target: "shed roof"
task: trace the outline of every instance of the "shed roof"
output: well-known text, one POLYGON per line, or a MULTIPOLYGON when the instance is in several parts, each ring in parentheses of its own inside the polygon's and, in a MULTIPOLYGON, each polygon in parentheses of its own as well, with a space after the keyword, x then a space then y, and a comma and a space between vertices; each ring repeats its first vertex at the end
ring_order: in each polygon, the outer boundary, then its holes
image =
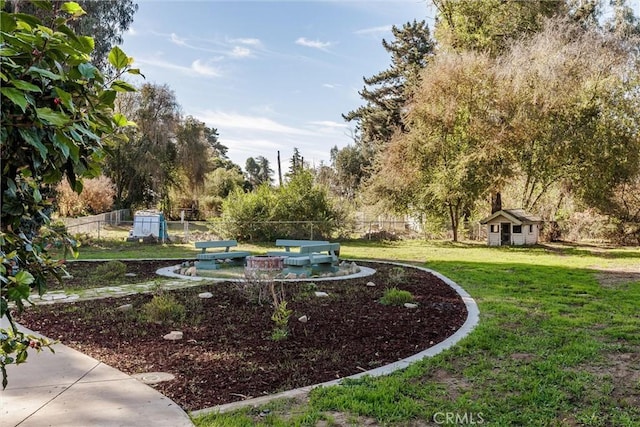
POLYGON ((541 217, 530 213, 522 209, 505 209, 498 211, 480 221, 481 224, 485 224, 500 216, 504 217, 513 223, 517 225, 539 223, 543 222, 541 217))

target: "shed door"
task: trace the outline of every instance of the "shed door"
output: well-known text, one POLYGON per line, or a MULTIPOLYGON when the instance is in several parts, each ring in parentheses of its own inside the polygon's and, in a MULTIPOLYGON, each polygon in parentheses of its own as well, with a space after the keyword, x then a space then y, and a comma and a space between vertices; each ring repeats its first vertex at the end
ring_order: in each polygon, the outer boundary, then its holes
POLYGON ((510 245, 511 241, 511 223, 506 222, 508 223, 501 223, 501 245, 510 245))

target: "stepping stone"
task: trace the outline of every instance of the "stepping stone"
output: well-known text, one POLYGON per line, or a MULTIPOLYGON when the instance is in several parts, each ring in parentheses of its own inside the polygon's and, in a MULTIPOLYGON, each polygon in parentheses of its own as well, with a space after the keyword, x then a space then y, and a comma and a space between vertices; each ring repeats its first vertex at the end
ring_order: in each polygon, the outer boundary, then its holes
POLYGON ((135 374, 131 376, 146 384, 155 384, 166 381, 170 381, 176 378, 173 374, 161 372, 151 372, 149 373, 145 373, 135 374))

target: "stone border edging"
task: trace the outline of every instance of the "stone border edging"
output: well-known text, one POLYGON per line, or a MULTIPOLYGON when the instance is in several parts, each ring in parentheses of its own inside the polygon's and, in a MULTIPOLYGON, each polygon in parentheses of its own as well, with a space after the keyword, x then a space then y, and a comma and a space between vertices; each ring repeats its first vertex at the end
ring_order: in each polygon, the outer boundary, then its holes
POLYGON ((359 260, 366 262, 373 262, 415 268, 432 274, 454 289, 464 302, 468 313, 465 323, 452 335, 443 341, 416 354, 400 360, 375 369, 334 380, 326 382, 294 389, 279 393, 211 407, 189 412, 189 415, 195 417, 212 413, 224 413, 240 409, 249 406, 256 407, 277 399, 302 397, 315 388, 339 385, 346 379, 356 379, 365 376, 377 377, 390 374, 396 371, 404 369, 410 365, 425 358, 434 356, 448 349, 465 337, 479 324, 479 309, 474 299, 461 287, 450 279, 440 273, 430 269, 407 264, 374 260, 359 260))

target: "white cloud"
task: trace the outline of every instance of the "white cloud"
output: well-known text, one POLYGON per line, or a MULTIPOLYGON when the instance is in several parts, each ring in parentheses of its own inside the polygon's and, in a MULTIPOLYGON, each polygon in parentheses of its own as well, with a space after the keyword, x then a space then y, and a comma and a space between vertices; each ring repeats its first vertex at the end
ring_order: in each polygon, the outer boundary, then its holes
POLYGON ((230 128, 257 131, 264 131, 268 132, 292 135, 313 135, 313 133, 303 129, 300 129, 284 125, 265 117, 249 116, 233 113, 227 113, 219 111, 213 111, 207 110, 197 115, 198 118, 209 125, 218 128, 230 128))
POLYGON ((230 56, 238 58, 250 57, 252 54, 251 50, 247 48, 239 46, 235 46, 231 52, 230 51, 230 56))
POLYGON ((219 69, 203 63, 200 59, 196 59, 191 65, 191 69, 198 74, 211 77, 218 77, 222 74, 219 69))
POLYGON ((218 77, 222 75, 221 71, 218 69, 202 63, 199 59, 194 61, 189 67, 169 62, 162 59, 154 58, 136 58, 135 62, 140 64, 175 71, 186 75, 193 76, 218 77))
POLYGON ((332 45, 330 42, 323 42, 316 40, 309 40, 304 37, 300 37, 294 42, 297 44, 302 46, 309 47, 322 50, 325 50, 332 45))
POLYGON ((322 86, 329 89, 334 89, 339 87, 341 85, 336 84, 326 83, 325 82, 322 86))
POLYGON ((240 38, 236 39, 231 39, 230 41, 231 43, 235 43, 253 46, 261 46, 262 42, 258 39, 254 38, 240 38))
POLYGON ((332 121, 313 121, 309 123, 316 126, 318 126, 331 129, 344 129, 349 127, 348 125, 344 123, 340 123, 332 121))
POLYGON ((379 36, 392 31, 392 25, 385 25, 387 26, 382 26, 367 28, 355 31, 354 34, 358 35, 375 36, 379 36))
POLYGON ((181 38, 174 33, 171 33, 170 35, 170 39, 174 44, 182 46, 187 46, 186 39, 181 38))

